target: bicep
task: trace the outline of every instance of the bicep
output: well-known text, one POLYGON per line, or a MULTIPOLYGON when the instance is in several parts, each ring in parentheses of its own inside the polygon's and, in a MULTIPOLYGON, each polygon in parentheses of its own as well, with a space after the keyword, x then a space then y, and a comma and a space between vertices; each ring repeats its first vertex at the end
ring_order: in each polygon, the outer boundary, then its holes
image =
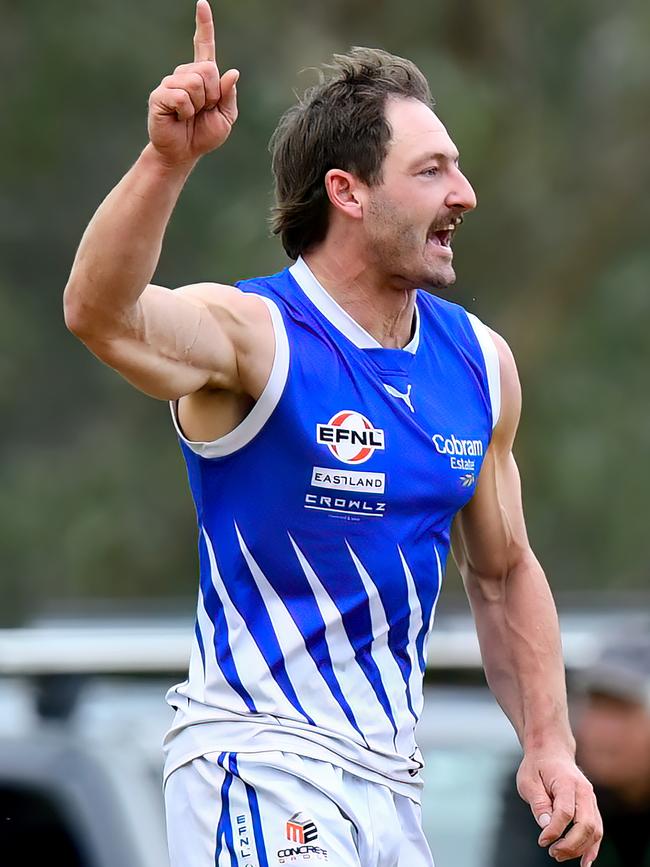
POLYGON ((512 567, 530 552, 523 513, 520 476, 512 451, 521 411, 521 394, 515 362, 507 345, 498 335, 492 334, 499 356, 501 396, 501 413, 482 467, 476 491, 472 499, 456 517, 452 532, 453 552, 464 580, 482 583, 488 587, 490 582, 504 578, 512 567))
POLYGON ((501 453, 491 447, 487 452, 475 494, 472 499, 457 515, 452 529, 452 545, 454 557, 465 582, 477 582, 485 584, 501 580, 528 548, 528 543, 522 504, 520 476, 512 451, 501 453))
POLYGON ((172 400, 207 387, 237 389, 237 353, 236 342, 237 328, 244 315, 245 300, 242 293, 232 287, 209 285, 192 286, 174 290, 151 284, 145 289, 134 308, 126 314, 116 329, 93 340, 88 348, 137 388, 154 397, 172 400))

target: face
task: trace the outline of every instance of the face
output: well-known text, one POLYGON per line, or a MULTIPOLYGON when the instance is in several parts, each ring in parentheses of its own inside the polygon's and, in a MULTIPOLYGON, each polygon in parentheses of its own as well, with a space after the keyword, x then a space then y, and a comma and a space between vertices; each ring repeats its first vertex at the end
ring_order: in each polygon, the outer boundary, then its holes
POLYGON ((575 731, 580 762, 587 775, 594 783, 613 788, 624 795, 629 792, 647 792, 650 779, 650 713, 641 705, 613 697, 602 695, 592 695, 587 699, 579 714, 575 731))
POLYGON ((363 219, 368 257, 375 267, 400 283, 432 290, 449 286, 454 282, 452 239, 463 213, 476 207, 476 197, 471 185, 459 169, 458 152, 441 121, 425 104, 413 99, 389 99, 386 106, 386 118, 392 130, 392 138, 383 164, 381 184, 365 188, 363 219))

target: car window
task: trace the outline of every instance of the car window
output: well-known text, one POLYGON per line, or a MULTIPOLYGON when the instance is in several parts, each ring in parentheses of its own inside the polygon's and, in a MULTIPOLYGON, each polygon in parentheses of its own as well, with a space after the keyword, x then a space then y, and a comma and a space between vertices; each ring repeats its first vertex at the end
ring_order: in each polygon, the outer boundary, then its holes
POLYGON ((511 751, 483 746, 475 748, 453 746, 430 749, 424 752, 425 762, 423 804, 423 824, 437 867, 478 867, 484 863, 486 855, 491 849, 500 807, 500 793, 504 776, 514 765, 515 757, 511 751))
POLYGON ((0 786, 0 814, 3 826, 0 830, 1 850, 0 863, 10 865, 65 865, 69 867, 94 867, 83 854, 75 833, 52 797, 42 791, 27 787, 4 784, 0 786))

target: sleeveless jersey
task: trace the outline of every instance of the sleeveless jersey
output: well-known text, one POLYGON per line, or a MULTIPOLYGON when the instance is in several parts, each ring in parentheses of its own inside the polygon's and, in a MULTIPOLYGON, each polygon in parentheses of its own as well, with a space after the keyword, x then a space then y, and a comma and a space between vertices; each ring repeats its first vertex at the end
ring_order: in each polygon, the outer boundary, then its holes
POLYGON ((339 306, 301 260, 277 275, 242 282, 239 288, 262 296, 270 310, 276 341, 271 375, 260 398, 238 428, 212 443, 190 442, 184 437, 172 408, 199 521, 200 592, 188 680, 169 691, 167 700, 178 712, 167 742, 167 773, 199 754, 216 750, 247 751, 278 749, 327 760, 411 795, 419 786, 420 759, 414 730, 421 711, 427 643, 449 549, 451 521, 473 494, 499 411, 499 374, 496 350, 485 326, 459 306, 418 291, 414 335, 405 349, 385 349, 339 306))

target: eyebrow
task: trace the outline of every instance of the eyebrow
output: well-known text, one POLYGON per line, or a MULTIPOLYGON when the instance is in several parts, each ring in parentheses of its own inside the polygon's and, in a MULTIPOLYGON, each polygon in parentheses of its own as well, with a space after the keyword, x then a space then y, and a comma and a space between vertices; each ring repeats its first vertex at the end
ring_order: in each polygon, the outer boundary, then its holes
POLYGON ((436 161, 449 162, 447 161, 458 162, 460 156, 457 150, 445 153, 441 152, 431 153, 425 155, 413 161, 413 167, 419 166, 428 162, 436 161))

